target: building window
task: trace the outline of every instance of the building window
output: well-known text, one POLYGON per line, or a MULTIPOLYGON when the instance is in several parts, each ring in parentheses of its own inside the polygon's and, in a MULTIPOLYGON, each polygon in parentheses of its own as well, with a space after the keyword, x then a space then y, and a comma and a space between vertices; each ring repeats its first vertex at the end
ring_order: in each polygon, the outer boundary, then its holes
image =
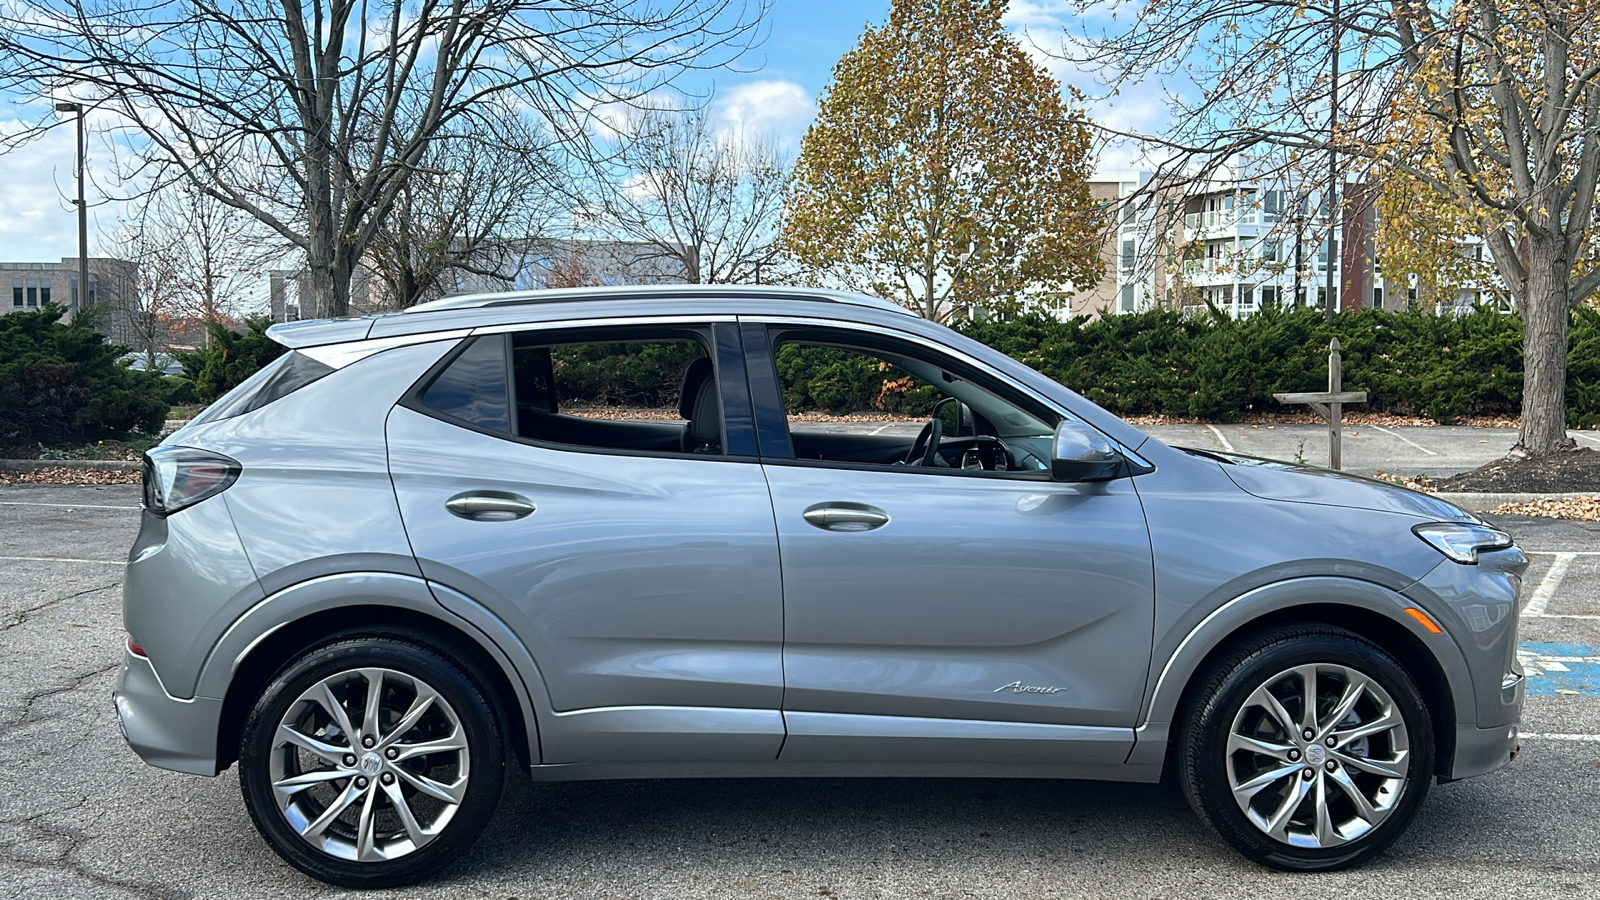
POLYGON ((13 305, 14 309, 22 309, 24 305, 24 294, 23 279, 19 278, 13 278, 13 305))
POLYGON ((77 277, 70 277, 70 303, 75 306, 79 303, 79 283, 77 277))
POLYGON ((1132 284, 1124 284, 1121 288, 1119 312, 1133 312, 1135 301, 1135 286, 1132 284))
POLYGON ((1241 306, 1248 307, 1254 305, 1254 288, 1251 286, 1241 286, 1239 290, 1239 302, 1241 306))
POLYGON ((40 284, 40 304, 45 305, 51 303, 51 282, 47 279, 43 279, 40 284))
POLYGON ((1121 259, 1121 268, 1124 270, 1133 270, 1135 263, 1135 242, 1131 240, 1122 240, 1121 259))
POLYGON ((1376 308, 1381 308, 1383 305, 1383 298, 1384 292, 1382 287, 1374 287, 1373 291, 1372 306, 1376 308))
POLYGON ((1279 296, 1279 289, 1274 286, 1262 286, 1260 289, 1260 302, 1263 306, 1274 305, 1278 302, 1279 296))
POLYGON ((29 278, 25 280, 27 306, 31 308, 37 308, 38 304, 38 288, 39 280, 35 278, 29 278))

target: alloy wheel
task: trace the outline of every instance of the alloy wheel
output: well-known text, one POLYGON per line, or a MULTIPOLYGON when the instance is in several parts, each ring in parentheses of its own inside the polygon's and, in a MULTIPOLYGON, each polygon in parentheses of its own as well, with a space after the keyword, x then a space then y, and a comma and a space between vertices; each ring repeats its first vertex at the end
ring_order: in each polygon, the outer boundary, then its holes
POLYGON ((419 678, 389 668, 367 667, 342 671, 317 681, 291 703, 277 726, 267 767, 276 806, 290 827, 317 850, 340 859, 362 862, 392 860, 414 852, 437 838, 459 810, 467 791, 470 773, 470 746, 459 716, 441 694, 419 678))
POLYGON ((1226 768, 1233 797, 1249 821, 1270 838, 1297 848, 1323 849, 1355 841, 1385 821, 1405 792, 1410 746, 1405 719, 1389 694, 1371 677, 1351 667, 1333 664, 1306 664, 1283 670, 1255 688, 1234 718, 1226 746, 1226 768))

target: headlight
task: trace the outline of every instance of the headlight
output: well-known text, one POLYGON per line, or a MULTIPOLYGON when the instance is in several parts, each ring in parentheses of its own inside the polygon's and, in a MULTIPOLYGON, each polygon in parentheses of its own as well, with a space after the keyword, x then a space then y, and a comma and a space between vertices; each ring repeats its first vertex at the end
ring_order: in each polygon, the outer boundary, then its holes
POLYGON ((1459 523, 1431 523, 1416 526, 1412 529, 1415 534, 1452 560, 1458 563, 1472 565, 1478 563, 1478 552, 1507 549, 1514 546, 1511 535, 1487 525, 1459 523))

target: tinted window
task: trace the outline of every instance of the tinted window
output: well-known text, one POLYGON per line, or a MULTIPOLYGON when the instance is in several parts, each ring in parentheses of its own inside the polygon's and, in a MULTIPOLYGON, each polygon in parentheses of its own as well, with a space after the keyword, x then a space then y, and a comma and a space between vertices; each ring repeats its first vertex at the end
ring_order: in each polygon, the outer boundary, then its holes
POLYGON ((332 372, 333 368, 299 352, 290 352, 267 365, 196 417, 195 424, 229 418, 259 409, 306 386, 332 372))
POLYGON ((705 348, 697 339, 685 337, 619 342, 540 344, 536 332, 513 337, 513 353, 518 435, 528 439, 593 448, 651 452, 722 453, 721 414, 713 372, 705 348), (686 377, 700 359, 691 379, 694 396, 683 397, 686 377), (692 423, 695 401, 705 392, 698 419, 692 423))
POLYGON ((422 395, 422 402, 436 411, 487 430, 509 432, 509 411, 505 350, 506 340, 502 335, 478 337, 440 373, 422 395))

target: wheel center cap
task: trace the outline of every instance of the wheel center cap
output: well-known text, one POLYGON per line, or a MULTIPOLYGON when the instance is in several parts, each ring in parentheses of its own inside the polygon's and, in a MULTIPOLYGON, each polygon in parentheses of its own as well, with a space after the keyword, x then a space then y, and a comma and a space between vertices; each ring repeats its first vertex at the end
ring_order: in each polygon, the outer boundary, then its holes
POLYGON ((1327 756, 1325 748, 1319 744, 1312 744, 1306 748, 1305 754, 1308 763, 1312 765, 1321 765, 1325 760, 1327 756))
POLYGON ((359 771, 363 774, 370 777, 375 776, 380 772, 383 766, 383 759, 377 752, 366 752, 360 759, 358 766, 359 771))

